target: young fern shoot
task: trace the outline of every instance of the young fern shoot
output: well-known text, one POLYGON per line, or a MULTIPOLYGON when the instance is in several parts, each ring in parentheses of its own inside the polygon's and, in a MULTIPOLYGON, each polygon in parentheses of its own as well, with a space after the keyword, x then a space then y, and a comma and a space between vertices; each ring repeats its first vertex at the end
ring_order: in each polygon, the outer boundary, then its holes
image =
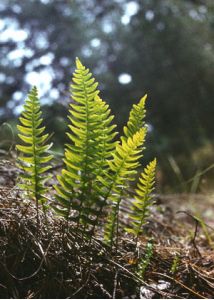
POLYGON ((141 174, 139 178, 139 183, 138 181, 137 187, 135 191, 135 200, 132 202, 131 209, 132 212, 129 214, 129 218, 133 221, 131 221, 131 226, 130 228, 126 228, 126 231, 133 234, 136 238, 136 246, 137 248, 138 237, 139 239, 139 234, 143 232, 142 226, 146 224, 148 216, 149 216, 149 209, 153 204, 154 203, 153 199, 152 194, 151 194, 154 189, 155 178, 156 160, 155 158, 154 160, 147 165, 144 170, 141 174))
POLYGON ((19 133, 18 135, 23 144, 16 145, 16 147, 19 152, 18 160, 18 164, 20 168, 23 172, 21 175, 22 183, 19 183, 20 188, 27 190, 29 194, 31 199, 36 201, 37 213, 37 222, 38 220, 39 216, 38 209, 41 204, 44 214, 47 207, 46 203, 46 199, 43 195, 47 192, 47 188, 45 187, 45 183, 49 177, 45 173, 52 167, 46 163, 51 162, 52 156, 48 154, 48 150, 51 148, 52 144, 47 144, 47 142, 49 135, 44 133, 45 127, 41 125, 43 121, 41 117, 42 112, 41 112, 37 89, 36 87, 33 87, 27 98, 24 106, 24 110, 21 115, 19 119, 21 125, 16 125, 19 133))

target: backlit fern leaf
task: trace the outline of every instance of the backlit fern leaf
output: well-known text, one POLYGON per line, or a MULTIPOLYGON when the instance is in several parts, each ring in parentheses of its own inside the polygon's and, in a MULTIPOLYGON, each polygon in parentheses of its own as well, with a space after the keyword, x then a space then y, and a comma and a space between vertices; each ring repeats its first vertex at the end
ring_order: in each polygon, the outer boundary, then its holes
POLYGON ((117 134, 117 132, 115 132, 116 125, 112 124, 111 124, 114 117, 111 113, 111 112, 108 105, 98 96, 96 96, 95 99, 95 104, 97 107, 100 118, 99 125, 96 130, 98 134, 98 146, 99 150, 97 153, 97 176, 99 176, 104 170, 107 165, 108 167, 108 159, 110 159, 112 155, 112 151, 114 151, 117 143, 119 143, 113 141, 115 137, 117 134))
MULTIPOLYGON (((125 135, 121 137, 122 145, 124 145, 127 140, 133 138, 135 134, 143 129, 144 134, 144 138, 143 141, 139 147, 139 151, 140 151, 144 150, 143 145, 144 145, 144 141, 147 130, 144 120, 146 113, 145 107, 145 103, 147 96, 146 94, 145 96, 141 98, 138 104, 134 104, 130 112, 128 121, 126 126, 124 126, 123 130, 125 135)), ((113 203, 112 212, 109 217, 109 219, 107 223, 105 232, 104 239, 108 244, 109 241, 112 245, 113 240, 114 232, 118 222, 118 218, 120 202, 122 198, 122 194, 123 194, 125 190, 127 195, 128 194, 126 189, 127 187, 127 182, 126 181, 126 185, 120 185, 120 194, 117 194, 117 201, 113 200, 113 203)), ((134 166, 134 171, 136 171, 136 169, 139 164, 139 162, 137 162, 135 168, 134 166)), ((106 177, 109 177, 108 173, 106 177)))
POLYGON ((47 151, 51 148, 52 144, 46 144, 49 134, 43 134, 46 128, 41 126, 43 120, 41 117, 40 103, 39 102, 37 89, 38 88, 34 87, 29 94, 24 106, 24 110, 19 119, 21 124, 22 125, 16 125, 19 133, 18 135, 23 144, 15 146, 19 151, 18 163, 19 167, 23 170, 23 174, 21 176, 24 182, 18 185, 29 192, 31 197, 35 200, 38 208, 38 204, 42 205, 44 212, 46 207, 45 205, 46 201, 43 195, 46 193, 47 189, 45 186, 45 181, 49 178, 43 174, 50 169, 50 166, 46 164, 52 159, 52 155, 48 155, 47 151))
MULTIPOLYGON (((94 100, 97 107, 100 118, 96 129, 98 141, 97 149, 96 153, 97 157, 95 158, 96 164, 94 171, 95 176, 91 187, 91 193, 89 198, 90 200, 87 205, 90 210, 87 209, 85 210, 86 214, 91 215, 94 222, 94 228, 98 223, 99 219, 102 214, 103 208, 105 207, 106 203, 102 188, 103 188, 103 184, 100 180, 100 178, 104 178, 105 174, 109 172, 109 165, 108 161, 112 158, 112 154, 115 150, 115 148, 118 143, 117 141, 114 141, 114 139, 117 134, 115 131, 116 125, 112 124, 112 121, 114 117, 111 113, 108 105, 97 95, 94 100)), ((108 181, 106 177, 106 185, 108 181)))
POLYGON ((110 111, 107 104, 99 98, 97 88, 97 84, 88 69, 83 66, 81 62, 77 58, 76 63, 76 69, 73 75, 72 94, 72 99, 75 101, 71 105, 69 118, 70 122, 68 136, 70 143, 66 145, 64 162, 65 166, 61 174, 58 178, 59 184, 56 188, 57 194, 57 200, 60 205, 55 208, 61 214, 68 218, 71 210, 76 212, 76 216, 72 219, 86 224, 94 224, 94 220, 90 219, 90 212, 96 216, 97 210, 93 210, 93 203, 99 204, 99 198, 94 191, 98 182, 97 177, 102 173, 106 166, 106 161, 114 147, 113 140, 115 136, 114 130, 115 126, 110 124, 113 118, 110 114, 110 111))
MULTIPOLYGON (((129 185, 130 181, 134 180, 135 176, 137 172, 136 170, 139 165, 139 160, 142 156, 142 145, 145 140, 146 128, 142 128, 137 132, 133 136, 128 138, 127 140, 123 139, 121 144, 118 144, 114 153, 113 154, 113 159, 109 161, 110 171, 111 169, 112 174, 110 173, 106 175, 110 180, 110 184, 107 188, 107 193, 106 198, 111 200, 111 212, 109 215, 106 226, 105 225, 104 241, 112 245, 115 232, 116 228, 118 225, 118 217, 119 207, 122 195, 129 185)), ((101 180, 104 186, 106 183, 105 178, 101 180)))
POLYGON ((132 136, 143 127, 145 126, 144 118, 145 118, 146 113, 145 104, 147 97, 147 95, 145 95, 145 96, 141 98, 138 104, 134 104, 130 112, 129 117, 127 124, 123 129, 125 137, 121 137, 123 138, 127 138, 132 136))
POLYGON ((153 200, 152 194, 151 194, 154 189, 155 178, 156 160, 155 158, 153 161, 149 163, 141 174, 139 178, 139 183, 138 181, 137 187, 135 191, 136 195, 135 194, 135 199, 132 204, 131 209, 132 211, 129 216, 131 220, 131 226, 130 228, 126 228, 126 231, 129 232, 133 233, 136 237, 137 240, 139 235, 142 231, 142 226, 146 224, 148 216, 149 216, 149 209, 152 205, 154 203, 153 200))

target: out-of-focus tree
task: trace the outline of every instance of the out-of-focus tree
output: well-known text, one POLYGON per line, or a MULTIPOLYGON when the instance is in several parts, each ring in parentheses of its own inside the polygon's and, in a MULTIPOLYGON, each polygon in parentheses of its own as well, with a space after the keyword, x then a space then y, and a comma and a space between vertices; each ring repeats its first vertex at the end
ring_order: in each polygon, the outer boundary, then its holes
POLYGON ((1 94, 1 107, 4 108, 4 114, 9 117, 14 113, 14 108, 21 103, 23 103, 23 96, 31 83, 39 84, 43 92, 44 101, 47 102, 60 98, 66 90, 72 70, 73 60, 83 45, 88 42, 85 23, 82 19, 82 15, 80 10, 78 4, 72 1, 47 1, 31 0, 17 1, 5 0, 0 3, 1 32, 0 41, 1 45, 0 58, 0 79, 2 83, 1 94))

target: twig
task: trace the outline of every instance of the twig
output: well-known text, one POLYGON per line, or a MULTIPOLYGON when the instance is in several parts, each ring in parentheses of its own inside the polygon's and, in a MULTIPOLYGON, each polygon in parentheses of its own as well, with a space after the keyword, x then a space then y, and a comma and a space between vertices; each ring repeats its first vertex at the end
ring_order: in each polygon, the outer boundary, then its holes
POLYGON ((116 297, 117 286, 118 280, 117 281, 118 275, 118 269, 116 269, 116 271, 114 281, 114 286, 112 298, 115 299, 116 297))
POLYGON ((96 286, 98 286, 104 295, 108 296, 109 299, 113 298, 112 297, 110 293, 103 287, 103 284, 101 284, 98 282, 96 277, 92 274, 90 275, 93 277, 96 282, 96 286))

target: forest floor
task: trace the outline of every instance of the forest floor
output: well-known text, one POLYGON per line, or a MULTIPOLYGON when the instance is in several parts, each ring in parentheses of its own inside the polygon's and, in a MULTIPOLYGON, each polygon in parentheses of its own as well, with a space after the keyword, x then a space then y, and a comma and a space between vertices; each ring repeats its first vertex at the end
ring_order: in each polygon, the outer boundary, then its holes
MULTIPOLYGON (((138 242, 137 249, 132 236, 127 234, 123 230, 119 233, 118 244, 113 250, 103 244, 99 238, 101 232, 97 231, 97 237, 90 241, 77 232, 72 224, 67 228, 67 224, 61 218, 57 218, 50 212, 45 220, 41 213, 38 226, 36 219, 36 209, 33 203, 24 202, 20 191, 15 185, 15 179, 17 171, 13 164, 5 161, 0 167, 0 298, 139 298, 143 299, 158 298, 214 298, 214 221, 213 217, 214 205, 214 195, 188 194, 155 195, 156 204, 151 211, 151 216, 138 242), (148 251, 148 245, 152 246, 152 250, 148 251)), ((127 222, 127 198, 123 203, 121 208, 122 228, 127 222)))

